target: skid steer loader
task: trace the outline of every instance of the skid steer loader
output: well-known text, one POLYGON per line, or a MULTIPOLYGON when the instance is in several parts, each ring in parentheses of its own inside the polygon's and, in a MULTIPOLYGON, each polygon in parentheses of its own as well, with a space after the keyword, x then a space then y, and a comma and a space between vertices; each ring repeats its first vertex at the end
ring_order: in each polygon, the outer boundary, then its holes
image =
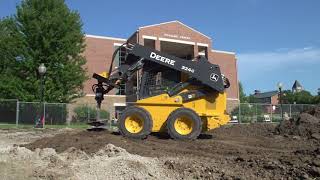
MULTIPOLYGON (((203 56, 199 56, 191 60, 185 60, 144 46, 137 44, 131 44, 127 42, 120 47, 114 52, 112 62, 108 72, 103 74, 98 74, 94 73, 93 76, 98 82, 92 88, 95 94, 95 98, 97 102, 97 107, 100 107, 105 95, 114 88, 119 88, 121 84, 132 80, 132 78, 138 71, 143 75, 139 79, 139 88, 137 92, 138 97, 136 102, 127 106, 118 120, 118 129, 122 135, 131 138, 145 138, 152 132, 167 132, 174 139, 194 139, 198 137, 201 132, 216 128, 228 122, 230 118, 226 111, 226 96, 225 89, 230 86, 228 79, 221 73, 218 65, 212 64, 203 56), (122 63, 116 68, 113 67, 116 55, 120 51, 124 54, 122 63)), ((99 121, 93 123, 99 126, 99 121)))

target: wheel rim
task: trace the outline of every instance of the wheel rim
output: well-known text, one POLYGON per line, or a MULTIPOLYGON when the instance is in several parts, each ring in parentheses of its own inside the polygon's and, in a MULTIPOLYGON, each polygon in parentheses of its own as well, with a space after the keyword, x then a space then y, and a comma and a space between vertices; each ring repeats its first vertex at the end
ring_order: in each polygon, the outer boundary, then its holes
POLYGON ((131 115, 133 116, 128 116, 125 120, 125 128, 126 128, 128 132, 135 134, 141 132, 143 128, 144 120, 135 115, 131 115))
POLYGON ((176 119, 174 123, 174 127, 177 132, 182 135, 186 135, 190 134, 193 130, 193 122, 190 118, 186 117, 180 117, 176 119))

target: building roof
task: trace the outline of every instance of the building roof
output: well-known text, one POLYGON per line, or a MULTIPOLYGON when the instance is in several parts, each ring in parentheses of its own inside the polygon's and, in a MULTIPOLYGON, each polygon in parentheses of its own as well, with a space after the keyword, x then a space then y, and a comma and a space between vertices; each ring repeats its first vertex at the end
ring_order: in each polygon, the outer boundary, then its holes
POLYGON ((295 80, 294 85, 293 83, 292 89, 302 88, 302 85, 297 81, 299 80, 295 80))
POLYGON ((121 41, 127 41, 127 39, 113 37, 103 36, 95 35, 85 34, 85 37, 93 38, 104 39, 112 40, 121 41))
POLYGON ((213 50, 213 49, 210 51, 217 53, 229 54, 233 55, 237 54, 235 52, 227 51, 217 50, 213 50))
POLYGON ((268 92, 260 93, 252 95, 255 97, 253 98, 258 98, 258 99, 262 98, 266 98, 271 97, 278 94, 278 91, 270 91, 268 92))

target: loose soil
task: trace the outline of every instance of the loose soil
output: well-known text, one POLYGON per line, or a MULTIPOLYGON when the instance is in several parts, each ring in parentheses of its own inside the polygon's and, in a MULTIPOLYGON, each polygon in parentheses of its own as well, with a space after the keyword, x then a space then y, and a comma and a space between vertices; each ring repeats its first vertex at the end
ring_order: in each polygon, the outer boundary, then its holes
POLYGON ((276 129, 277 133, 284 135, 290 136, 291 135, 299 136, 310 139, 315 139, 320 140, 320 107, 316 107, 316 108, 306 111, 300 114, 300 116, 296 119, 291 119, 287 121, 282 121, 278 127, 276 129))
MULTIPOLYGON (((319 131, 319 109, 315 110, 302 113, 298 119, 284 122, 278 125, 269 123, 243 124, 227 125, 201 135, 198 140, 186 141, 174 141, 164 134, 153 134, 144 140, 136 140, 125 138, 118 134, 106 131, 92 132, 81 130, 62 130, 56 132, 49 131, 50 136, 41 134, 37 137, 33 133, 29 144, 24 141, 18 145, 8 144, 8 148, 0 147, 0 174, 7 179, 38 179, 320 179, 320 140, 317 135, 319 131)), ((0 143, 9 141, 0 139, 0 143)), ((4 135, 4 139, 9 138, 4 135)), ((11 138, 12 142, 16 138, 11 138)))
POLYGON ((275 179, 284 178, 293 179, 297 178, 302 179, 315 178, 320 177, 320 142, 315 139, 308 139, 298 136, 293 137, 277 135, 274 124, 245 124, 241 125, 229 125, 201 135, 199 139, 191 141, 176 141, 169 138, 165 135, 153 135, 144 140, 136 140, 128 139, 119 135, 104 131, 100 132, 89 132, 85 131, 60 134, 50 138, 43 138, 24 146, 34 151, 37 148, 53 148, 59 153, 66 152, 71 146, 88 154, 94 154, 104 147, 109 143, 124 149, 131 154, 136 154, 142 157, 156 158, 158 163, 162 164, 163 171, 177 179, 258 179, 275 179))

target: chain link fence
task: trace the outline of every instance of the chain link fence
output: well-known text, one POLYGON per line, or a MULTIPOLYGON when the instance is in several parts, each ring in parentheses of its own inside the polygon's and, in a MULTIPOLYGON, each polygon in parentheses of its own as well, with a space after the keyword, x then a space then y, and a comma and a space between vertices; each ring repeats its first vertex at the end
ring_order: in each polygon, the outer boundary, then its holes
MULTIPOLYGON (((91 121, 97 117, 98 109, 97 111, 96 104, 69 104, 67 105, 68 109, 68 122, 71 124, 82 124, 91 121)), ((108 110, 106 110, 110 108, 102 104, 100 112, 100 119, 105 121, 110 119, 110 114, 108 110)))
MULTIPOLYGON (((33 127, 43 119, 43 123, 45 127, 87 127, 87 122, 88 122, 96 118, 97 114, 96 104, 77 104, 55 103, 26 102, 22 102, 13 99, 14 100, 0 100, 0 127, 33 127)), ((296 118, 301 112, 312 108, 317 105, 301 104, 290 104, 276 105, 267 104, 245 103, 228 103, 228 112, 231 117, 231 123, 244 123, 267 122, 280 122, 282 119, 282 113, 284 119, 289 118, 296 118)), ((104 104, 103 103, 100 113, 100 118, 103 120, 116 119, 121 115, 121 111, 126 107, 110 107, 104 104)))
MULTIPOLYGON (((87 127, 87 122, 95 118, 97 113, 96 104, 77 104, 55 103, 26 102, 22 102, 17 100, 0 100, 0 127, 34 127, 40 122, 47 127, 87 127)), ((106 107, 102 107, 100 114, 101 119, 105 120, 109 120, 109 113, 106 109, 106 107)))
POLYGON ((18 100, 12 99, 14 100, 0 100, 0 123, 5 124, 16 124, 17 118, 17 104, 18 100))
POLYGON ((247 103, 237 103, 233 104, 231 109, 229 109, 229 113, 231 117, 231 122, 234 123, 243 123, 266 122, 279 122, 283 119, 297 118, 296 117, 302 112, 313 108, 317 105, 309 104, 283 104, 282 106, 278 104, 278 105, 267 104, 247 103))

